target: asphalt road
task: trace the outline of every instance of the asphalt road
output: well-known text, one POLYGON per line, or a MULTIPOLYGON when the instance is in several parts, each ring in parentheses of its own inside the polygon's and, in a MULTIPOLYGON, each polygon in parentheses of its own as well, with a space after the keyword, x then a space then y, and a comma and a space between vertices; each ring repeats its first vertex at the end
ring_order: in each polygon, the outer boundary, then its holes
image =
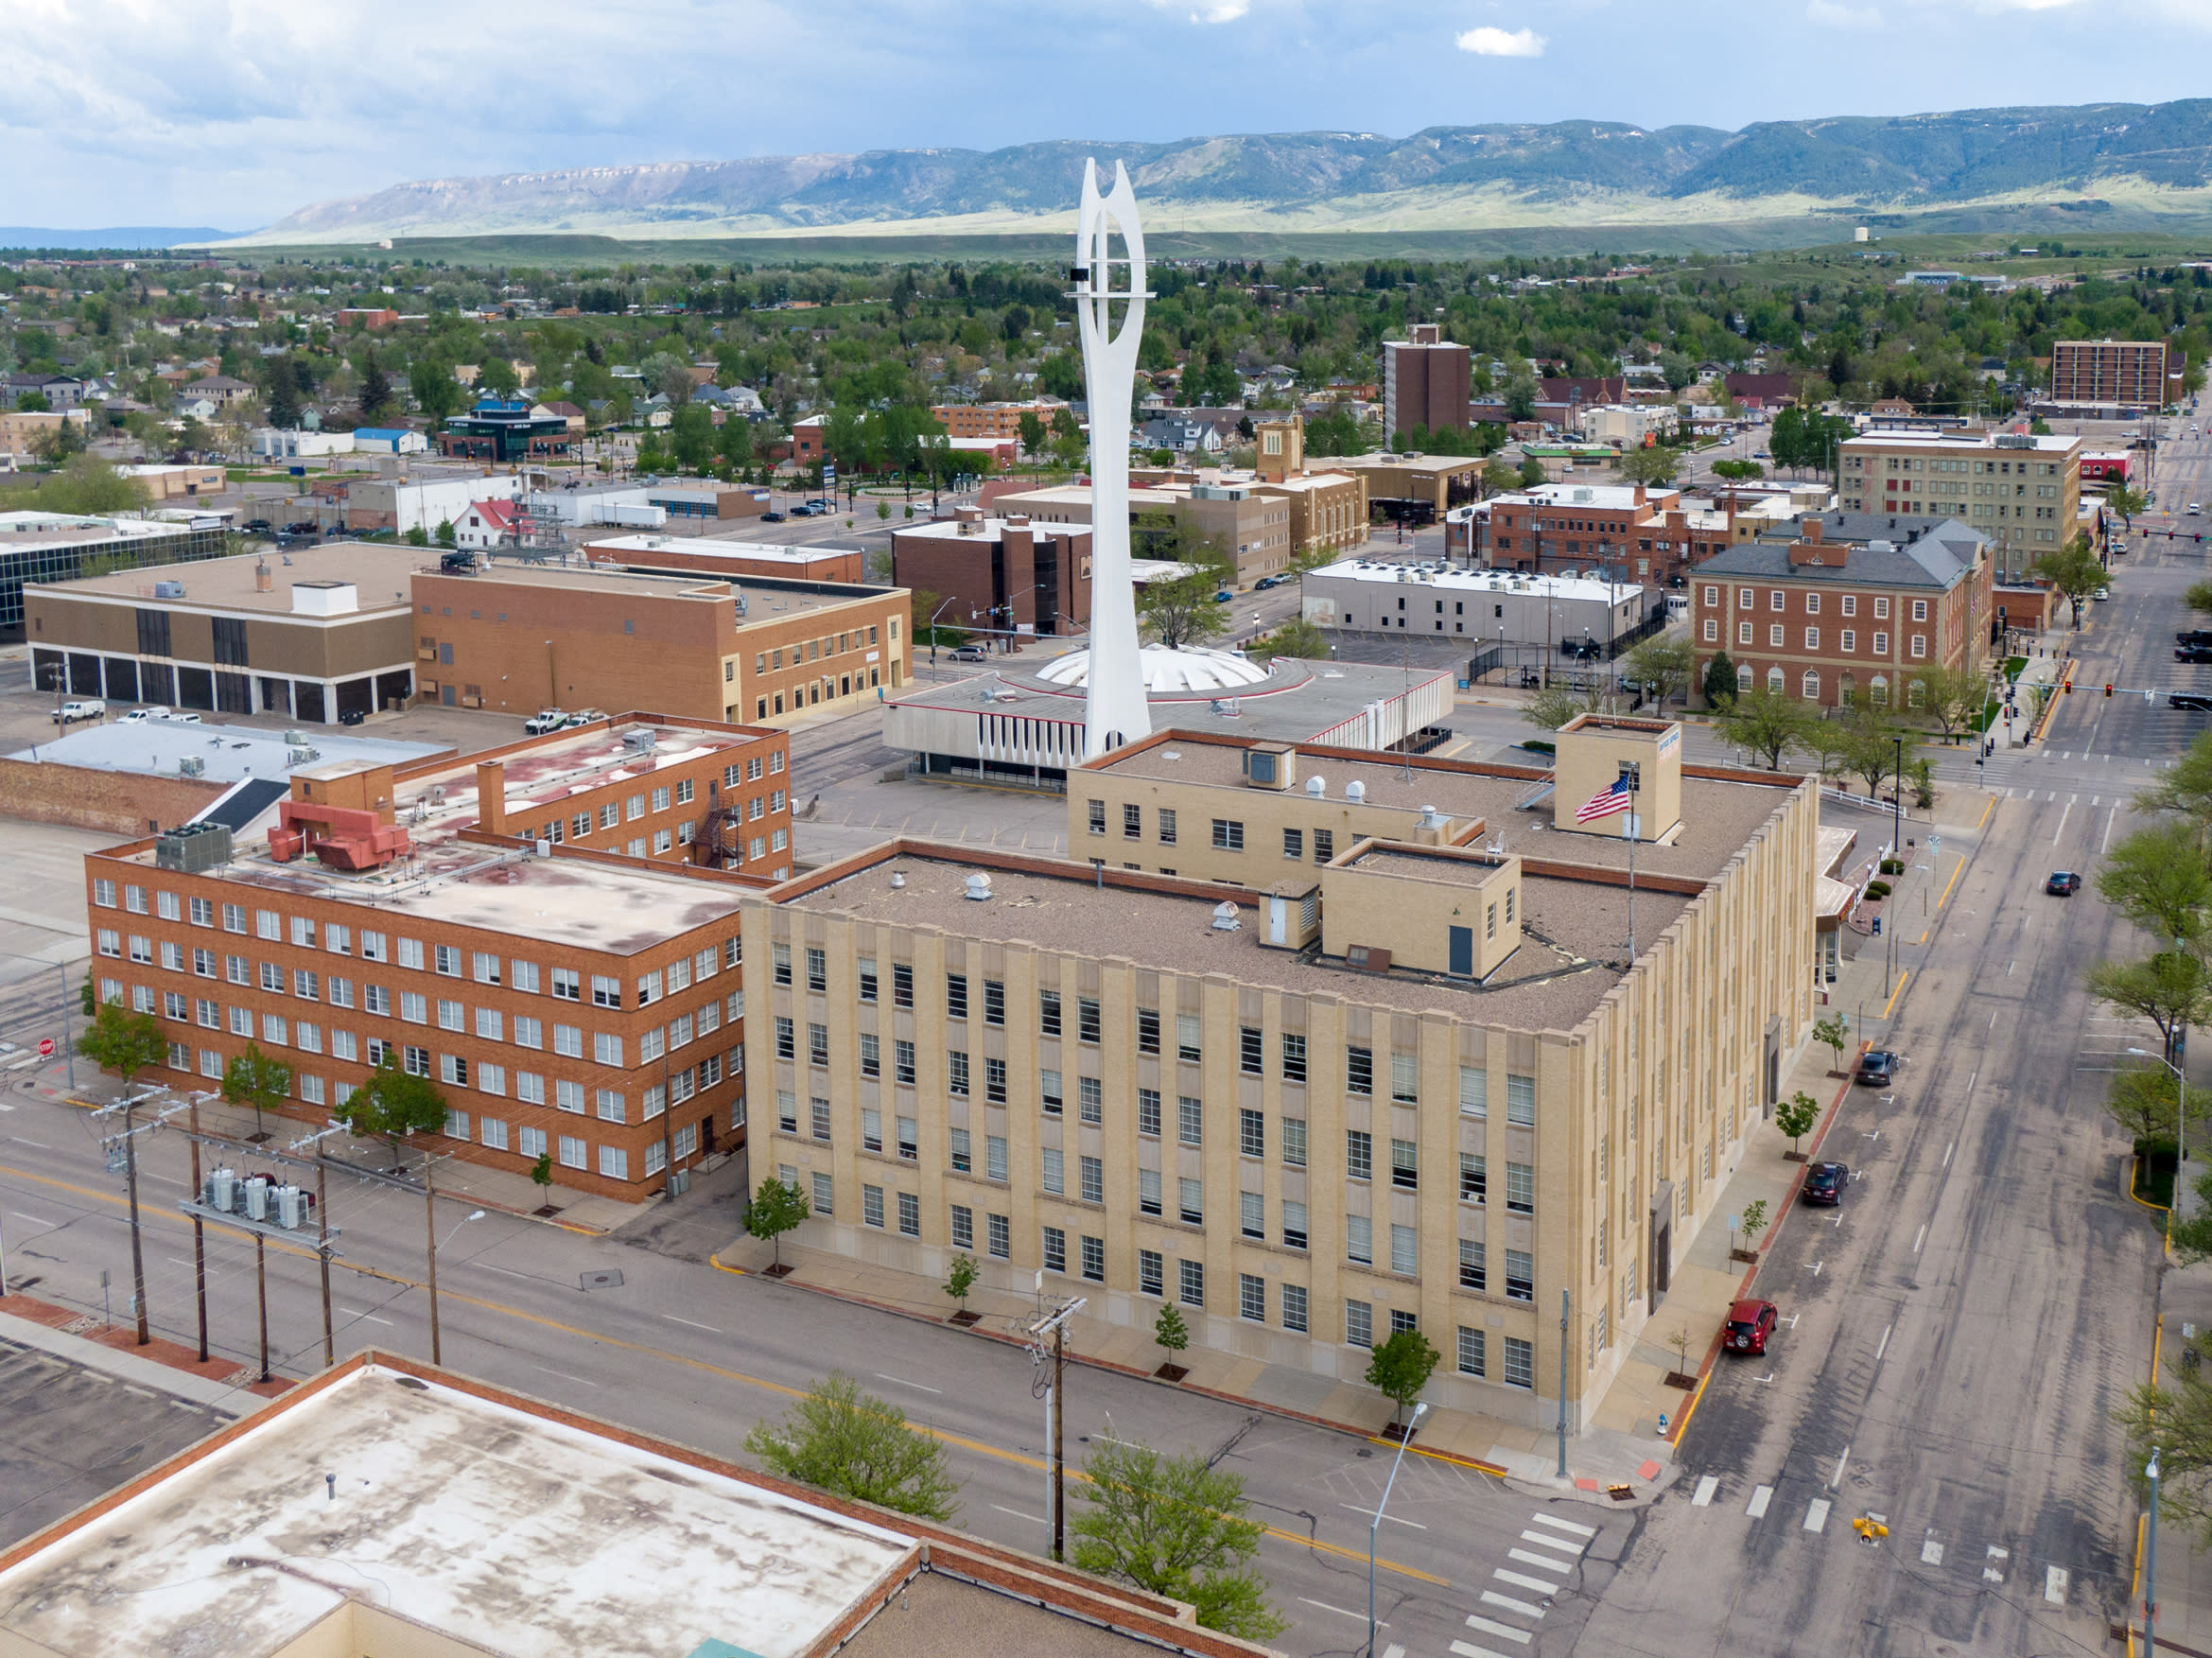
MULTIPOLYGON (((1043 1412, 1020 1348, 715 1268, 705 1256, 736 1232, 736 1178, 727 1165, 619 1238, 589 1238, 500 1213, 471 1221, 462 1206, 440 1205, 443 1359, 458 1370, 714 1453, 740 1457, 750 1426, 780 1413, 811 1379, 842 1368, 944 1437, 964 1487, 960 1522, 984 1537, 1038 1550, 1046 1545, 1043 1412)), ((1069 1389, 1070 1458, 1104 1436, 1205 1453, 1243 1475, 1268 1533, 1261 1561, 1291 1629, 1277 1644, 1296 1654, 1351 1654, 1364 1643, 1368 1524, 1389 1469, 1388 1451, 1365 1440, 1111 1372, 1072 1370, 1069 1389)), ((1409 1455, 1382 1526, 1378 1595, 1382 1658, 1455 1658, 1454 1641, 1484 1636, 1470 1615, 1571 1644, 1628 1536, 1628 1515, 1585 1502, 1528 1495, 1459 1465, 1409 1455), (1545 1554, 1523 1539, 1529 1530, 1554 1541, 1545 1554)), ((107 1170, 96 1119, 15 1091, 0 1110, 0 1204, 12 1283, 33 1294, 128 1322, 131 1275, 120 1175, 107 1170)), ((422 1196, 341 1176, 331 1180, 330 1220, 340 1231, 332 1292, 339 1355, 371 1345, 428 1355, 422 1196)), ((185 1190, 183 1144, 163 1134, 142 1142, 148 1304, 157 1333, 194 1339, 190 1225, 174 1208, 185 1190)), ((275 1367, 295 1375, 322 1364, 321 1304, 315 1263, 304 1250, 272 1245, 267 1260, 275 1367)), ((208 1228, 210 1318, 217 1350, 248 1365, 257 1351, 253 1246, 208 1228)))

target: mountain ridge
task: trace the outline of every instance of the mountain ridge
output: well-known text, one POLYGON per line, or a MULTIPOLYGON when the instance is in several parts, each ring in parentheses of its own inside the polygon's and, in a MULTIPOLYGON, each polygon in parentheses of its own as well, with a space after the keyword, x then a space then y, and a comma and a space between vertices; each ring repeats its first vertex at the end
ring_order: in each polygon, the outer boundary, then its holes
POLYGON ((1848 116, 1751 124, 1736 131, 1687 124, 1659 128, 1591 120, 1431 127, 1402 137, 1340 131, 1215 135, 1150 143, 1049 140, 985 150, 946 147, 606 166, 406 182, 371 194, 309 204, 240 241, 275 243, 482 234, 624 233, 679 236, 848 232, 921 234, 937 225, 979 231, 1056 228, 1071 221, 1084 158, 1127 165, 1146 212, 1193 230, 1266 223, 1386 228, 1399 217, 1476 230, 1512 221, 1621 220, 1625 209, 1663 220, 1725 204, 1750 218, 1890 211, 2119 192, 2147 206, 2212 189, 2212 97, 2165 103, 2007 107, 1890 117, 1848 116))

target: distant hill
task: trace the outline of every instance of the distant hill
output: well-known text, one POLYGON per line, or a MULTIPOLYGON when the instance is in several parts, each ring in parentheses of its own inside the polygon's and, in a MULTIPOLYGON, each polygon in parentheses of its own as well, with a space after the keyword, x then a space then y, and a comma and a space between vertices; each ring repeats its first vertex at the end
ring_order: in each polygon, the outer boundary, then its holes
POLYGON ((228 237, 237 233, 208 227, 110 227, 91 229, 66 229, 0 225, 0 251, 142 251, 166 248, 181 244, 199 244, 228 237))
POLYGON ((382 237, 574 233, 650 238, 1037 232, 1071 227, 1084 157, 1128 165, 1150 227, 1181 231, 1432 231, 1914 214, 1966 205, 2107 207, 2151 218, 2212 213, 2212 98, 2151 105, 2109 104, 1754 124, 1741 131, 1592 122, 1432 128, 1404 138, 1331 131, 1197 138, 1156 145, 1053 141, 995 150, 910 149, 616 166, 418 182, 305 207, 243 240, 254 243, 352 242, 382 237))

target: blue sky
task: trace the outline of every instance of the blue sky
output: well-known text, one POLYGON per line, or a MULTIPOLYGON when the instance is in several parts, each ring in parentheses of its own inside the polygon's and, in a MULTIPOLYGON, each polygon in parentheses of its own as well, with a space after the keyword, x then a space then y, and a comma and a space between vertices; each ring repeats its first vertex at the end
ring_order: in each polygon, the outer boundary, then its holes
POLYGON ((0 223, 63 227, 158 224, 253 228, 304 204, 414 179, 760 154, 932 146, 984 148, 1048 138, 1158 140, 1214 133, 1324 129, 1403 134, 1430 125, 1590 118, 1736 128, 1751 121, 2040 103, 2158 100, 2204 95, 2212 0, 2136 0, 2118 26, 2110 0, 379 0, 371 6, 273 0, 0 0, 10 95, 0 102, 0 223))

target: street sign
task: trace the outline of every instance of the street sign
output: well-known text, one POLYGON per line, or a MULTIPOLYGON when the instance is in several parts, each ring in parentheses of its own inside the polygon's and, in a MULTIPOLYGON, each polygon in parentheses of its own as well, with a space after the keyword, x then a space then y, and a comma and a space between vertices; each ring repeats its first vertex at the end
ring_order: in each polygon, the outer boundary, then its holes
POLYGON ((41 1058, 51 1058, 57 1047, 54 1038, 48 1037, 41 1038, 38 1044, 38 1054, 41 1058))

